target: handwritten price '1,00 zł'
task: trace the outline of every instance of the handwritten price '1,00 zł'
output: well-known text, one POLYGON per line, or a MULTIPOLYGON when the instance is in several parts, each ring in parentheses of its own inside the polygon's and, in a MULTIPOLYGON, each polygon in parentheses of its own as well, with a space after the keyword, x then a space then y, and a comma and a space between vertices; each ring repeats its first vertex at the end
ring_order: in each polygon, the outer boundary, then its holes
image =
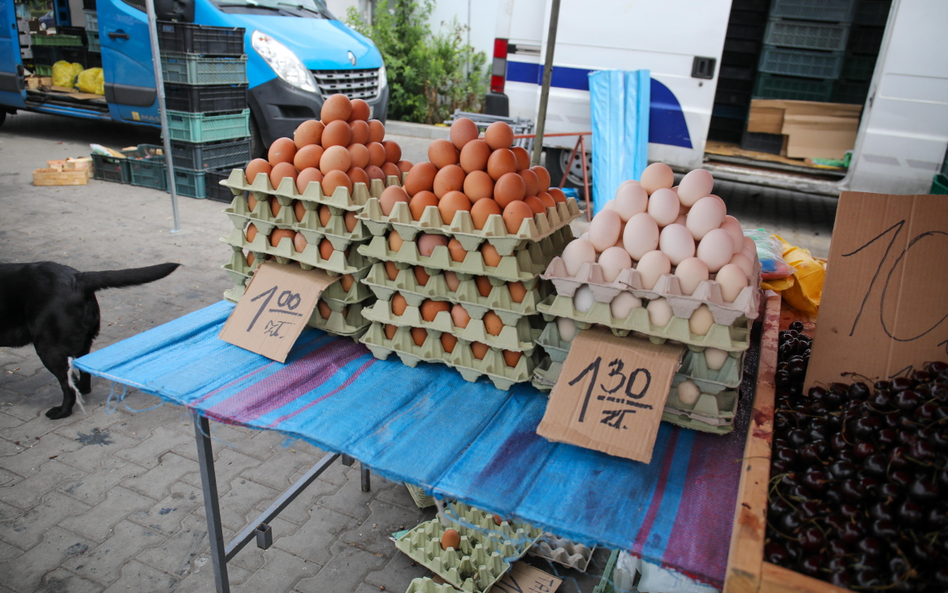
MULTIPOLYGON (((246 330, 250 332, 263 312, 273 313, 298 317, 302 317, 303 314, 293 311, 300 306, 301 298, 300 294, 285 290, 280 293, 277 299, 275 308, 266 309, 280 288, 275 285, 251 299, 251 302, 256 302, 260 299, 264 299, 246 330)), ((268 320, 263 330, 268 335, 279 338, 283 337, 279 332, 282 326, 290 322, 278 320, 268 320)))

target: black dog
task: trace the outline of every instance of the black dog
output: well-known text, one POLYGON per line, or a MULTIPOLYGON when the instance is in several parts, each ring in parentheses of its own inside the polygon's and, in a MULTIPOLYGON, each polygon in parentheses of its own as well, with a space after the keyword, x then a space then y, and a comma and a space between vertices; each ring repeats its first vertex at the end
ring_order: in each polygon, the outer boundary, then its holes
POLYGON ((44 365, 59 380, 63 393, 62 405, 49 410, 46 414, 51 420, 70 416, 76 400, 76 389, 86 395, 91 389, 91 376, 80 371, 78 384, 70 385, 69 360, 88 354, 100 328, 100 312, 95 292, 107 288, 118 288, 143 284, 163 278, 175 270, 180 264, 170 263, 134 269, 96 272, 80 272, 70 267, 51 262, 21 264, 0 264, 0 346, 19 347, 32 344, 44 365))

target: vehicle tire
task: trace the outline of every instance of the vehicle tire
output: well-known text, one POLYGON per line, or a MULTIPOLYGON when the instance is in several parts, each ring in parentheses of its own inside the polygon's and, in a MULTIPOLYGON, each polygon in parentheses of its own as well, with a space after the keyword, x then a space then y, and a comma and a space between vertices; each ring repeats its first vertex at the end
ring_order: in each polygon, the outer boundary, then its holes
POLYGON ((7 112, 3 110, 0 110, 0 126, 2 126, 7 116, 7 112))
MULTIPOLYGON (((559 186, 560 182, 572 151, 568 149, 559 149, 545 148, 546 158, 546 167, 550 174, 551 180, 551 186, 559 186)), ((583 190, 582 164, 578 157, 575 156, 568 175, 564 187, 571 187, 579 189, 581 195, 583 190)), ((587 166, 587 173, 589 177, 590 191, 592 191, 592 167, 591 152, 586 152, 587 166)))
POLYGON ((267 154, 267 148, 264 144, 261 133, 252 113, 249 118, 249 122, 251 151, 251 159, 258 158, 266 158, 267 154))

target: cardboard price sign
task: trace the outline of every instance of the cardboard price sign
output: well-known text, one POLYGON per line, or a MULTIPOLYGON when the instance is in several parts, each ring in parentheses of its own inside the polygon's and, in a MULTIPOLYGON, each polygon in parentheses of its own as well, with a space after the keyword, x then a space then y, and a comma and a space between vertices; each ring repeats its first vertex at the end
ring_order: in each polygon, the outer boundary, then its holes
POLYGON ((948 359, 948 283, 943 264, 948 247, 948 197, 936 195, 890 195, 850 192, 843 192, 839 199, 827 270, 805 386, 848 379, 853 373, 872 379, 906 375, 928 361, 948 359))
POLYGON ((562 579, 549 574, 522 561, 515 562, 510 571, 504 574, 503 578, 490 589, 491 593, 554 593, 562 583, 562 579))
POLYGON ((614 336, 608 329, 596 328, 580 332, 574 340, 558 380, 552 391, 546 412, 537 430, 538 434, 552 441, 566 442, 612 455, 645 462, 650 461, 663 410, 675 372, 679 367, 686 347, 667 343, 659 346, 646 339, 614 336))
POLYGON ((222 340, 280 362, 285 362, 287 356, 298 337, 310 319, 320 296, 325 289, 340 277, 333 277, 318 269, 304 270, 297 266, 282 265, 266 261, 258 268, 240 301, 232 312, 219 336, 222 340))

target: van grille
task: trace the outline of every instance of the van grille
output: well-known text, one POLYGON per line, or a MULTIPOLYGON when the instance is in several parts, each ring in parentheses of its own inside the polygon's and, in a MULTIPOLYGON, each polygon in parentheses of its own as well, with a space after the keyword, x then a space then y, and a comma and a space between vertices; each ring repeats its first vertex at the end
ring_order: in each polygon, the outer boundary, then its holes
POLYGON ((360 70, 322 70, 312 71, 320 92, 324 96, 339 93, 345 94, 348 98, 368 100, 376 98, 379 93, 379 81, 378 77, 379 69, 364 69, 360 70))

